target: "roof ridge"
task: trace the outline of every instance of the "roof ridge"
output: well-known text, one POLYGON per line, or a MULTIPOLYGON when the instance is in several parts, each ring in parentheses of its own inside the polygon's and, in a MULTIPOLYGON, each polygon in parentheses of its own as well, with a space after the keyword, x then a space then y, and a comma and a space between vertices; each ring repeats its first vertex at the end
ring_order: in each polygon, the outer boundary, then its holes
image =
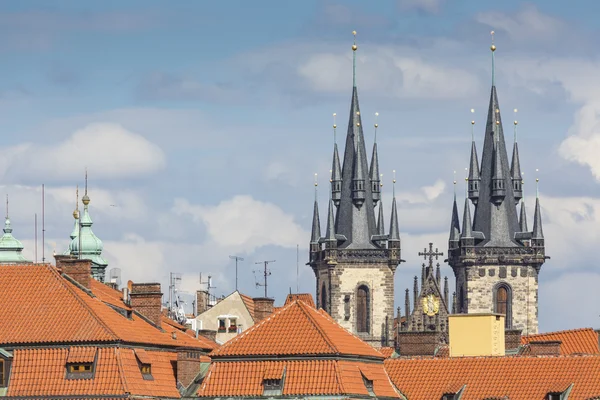
POLYGON ((290 305, 297 303, 300 308, 307 317, 311 323, 318 331, 329 347, 336 353, 341 353, 337 347, 331 340, 323 329, 313 316, 309 315, 311 313, 307 312, 308 308, 317 312, 317 314, 322 316, 323 315, 316 310, 304 303, 302 300, 297 299, 290 303, 290 305))
POLYGON ((587 331, 596 331, 592 328, 590 327, 586 327, 584 328, 577 328, 564 330, 548 332, 532 334, 528 335, 524 335, 525 338, 534 336, 551 335, 559 334, 564 333, 578 332, 587 331))
POLYGON ((108 334, 112 336, 116 340, 120 340, 120 337, 111 329, 104 322, 86 303, 80 297, 70 285, 66 284, 65 280, 55 267, 49 264, 45 267, 48 268, 55 277, 64 288, 75 298, 77 302, 81 304, 86 311, 96 320, 99 325, 106 330, 108 334))

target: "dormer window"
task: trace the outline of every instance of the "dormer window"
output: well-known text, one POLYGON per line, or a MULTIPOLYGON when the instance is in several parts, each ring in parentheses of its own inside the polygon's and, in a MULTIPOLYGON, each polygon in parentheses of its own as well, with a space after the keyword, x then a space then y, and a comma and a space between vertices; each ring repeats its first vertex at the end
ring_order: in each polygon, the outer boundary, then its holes
POLYGON ((153 380, 151 362, 151 358, 144 349, 135 349, 134 351, 140 372, 144 380, 153 380))
POLYGON ((263 396, 278 396, 282 395, 283 388, 285 377, 285 368, 282 363, 274 363, 270 365, 265 369, 263 377, 263 396))
POLYGON ((8 387, 8 382, 10 374, 10 370, 12 358, 12 354, 7 352, 0 348, 0 388, 8 387))
POLYGON ((373 381, 368 375, 369 374, 365 375, 365 372, 369 372, 364 370, 366 369, 361 368, 361 374, 363 381, 363 383, 370 397, 376 397, 374 390, 373 381))
POLYGON ((94 376, 95 362, 97 349, 94 347, 88 347, 74 346, 69 349, 69 353, 66 362, 66 368, 67 370, 66 379, 92 379, 94 376))

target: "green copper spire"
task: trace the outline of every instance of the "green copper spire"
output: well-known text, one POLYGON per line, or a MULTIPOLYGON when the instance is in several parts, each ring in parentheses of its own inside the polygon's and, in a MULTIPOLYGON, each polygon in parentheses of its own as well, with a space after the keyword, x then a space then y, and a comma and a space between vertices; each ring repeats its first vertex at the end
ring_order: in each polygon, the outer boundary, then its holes
MULTIPOLYGON (((69 253, 78 258, 84 259, 92 261, 92 274, 94 278, 102 282, 104 281, 105 270, 108 263, 102 256, 103 245, 101 240, 93 233, 92 228, 93 222, 89 214, 89 207, 90 199, 87 193, 87 172, 86 175, 86 184, 85 193, 82 198, 83 208, 83 212, 79 220, 78 233, 72 240, 69 247, 69 253)), ((74 215, 80 216, 78 210, 75 211, 74 215)))
POLYGON ((21 242, 12 236, 12 228, 8 213, 8 194, 6 200, 6 207, 5 226, 3 230, 4 234, 0 239, 0 264, 15 263, 31 263, 31 261, 26 259, 22 254, 23 246, 21 242))

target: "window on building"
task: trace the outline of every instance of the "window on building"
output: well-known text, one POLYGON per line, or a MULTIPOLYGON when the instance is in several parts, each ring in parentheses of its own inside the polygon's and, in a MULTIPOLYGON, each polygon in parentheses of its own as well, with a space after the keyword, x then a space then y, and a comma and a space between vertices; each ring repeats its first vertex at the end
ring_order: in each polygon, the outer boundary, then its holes
POLYGON ((233 332, 233 333, 237 332, 237 319, 235 318, 230 318, 229 321, 229 332, 233 332))
POLYGON ((442 400, 454 400, 455 398, 455 394, 444 394, 441 399, 442 400))
POLYGON ((363 375, 362 376, 363 382, 365 387, 367 390, 367 391, 371 397, 376 397, 373 387, 373 380, 368 379, 368 378, 363 375))
POLYGON ((92 371, 92 364, 70 364, 69 367, 69 372, 74 373, 88 373, 92 371))
POLYGON ((263 381, 263 395, 266 396, 274 396, 281 395, 283 386, 282 383, 282 379, 266 379, 264 380, 263 381))
POLYGON ((511 328, 512 319, 511 310, 511 291, 509 286, 503 283, 496 287, 494 295, 495 299, 494 306, 494 313, 505 314, 505 328, 511 328))
POLYGON ((67 366, 67 379, 89 379, 93 378, 93 371, 94 373, 93 363, 68 363, 67 366))
POLYGON ((561 394, 559 393, 551 393, 547 395, 547 400, 561 400, 561 394))
POLYGON ((357 291, 357 302, 356 306, 357 324, 357 332, 367 333, 370 332, 370 305, 369 290, 366 285, 360 285, 357 291))
POLYGON ((321 308, 327 311, 327 292, 325 283, 323 283, 321 291, 321 308))
POLYGON ((218 331, 224 332, 225 330, 226 332, 226 327, 225 322, 226 322, 224 318, 220 318, 218 321, 218 331))
POLYGON ((140 370, 144 378, 148 377, 147 376, 151 378, 152 373, 151 368, 151 364, 140 364, 140 370))

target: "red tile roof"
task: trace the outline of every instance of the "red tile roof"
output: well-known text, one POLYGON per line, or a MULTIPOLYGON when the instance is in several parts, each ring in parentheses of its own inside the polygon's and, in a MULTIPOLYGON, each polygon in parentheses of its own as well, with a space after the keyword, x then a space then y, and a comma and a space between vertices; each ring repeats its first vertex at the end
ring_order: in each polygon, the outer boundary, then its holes
POLYGON ((261 396, 263 392, 263 379, 281 379, 285 369, 282 396, 323 395, 356 395, 369 396, 368 392, 363 381, 362 375, 373 381, 373 390, 378 398, 388 397, 395 398, 399 397, 390 383, 382 364, 378 364, 354 361, 334 360, 315 360, 261 361, 252 361, 214 362, 198 392, 200 397, 253 396, 261 396))
POLYGON ((314 308, 316 308, 315 303, 311 294, 307 293, 303 293, 293 294, 289 293, 291 294, 288 294, 284 305, 287 305, 292 302, 296 300, 300 300, 313 307, 314 308))
POLYGON ((170 362, 177 359, 176 353, 161 351, 145 351, 151 365, 152 381, 143 380, 133 349, 109 347, 102 348, 88 347, 77 347, 74 351, 87 352, 97 352, 97 358, 93 378, 87 379, 66 379, 65 375, 67 359, 74 350, 73 348, 31 348, 14 350, 14 356, 7 396, 47 396, 69 395, 73 396, 82 395, 126 395, 124 394, 180 398, 176 385, 175 375, 170 362))
POLYGON ((368 356, 383 360, 382 354, 340 326, 323 310, 317 310, 300 300, 296 300, 229 341, 211 354, 212 356, 285 355, 341 355, 351 355, 368 356))
POLYGON ((382 347, 376 349, 386 358, 390 358, 395 352, 395 348, 391 347, 382 347))
POLYGON ((570 354, 600 354, 599 341, 598 333, 591 328, 584 328, 580 329, 553 332, 523 336, 521 339, 523 345, 533 341, 561 341, 561 354, 565 355, 570 354))
POLYGON ((248 311, 253 320, 255 319, 254 311, 255 311, 253 299, 251 297, 238 292, 248 311))
POLYGON ((425 400, 440 399, 443 394, 456 393, 465 385, 461 400, 479 400, 491 398, 508 398, 512 400, 545 400, 548 393, 559 393, 564 391, 573 383, 573 388, 568 399, 579 400, 589 399, 600 395, 600 356, 560 356, 556 357, 481 357, 386 359, 385 366, 388 374, 398 389, 411 400, 425 400))
POLYGON ((125 311, 132 310, 120 300, 120 292, 91 279, 91 295, 60 275, 54 266, 36 264, 38 265, 0 265, 0 315, 0 321, 4 321, 0 330, 0 344, 101 342, 124 341, 122 342, 158 345, 172 347, 190 347, 211 350, 217 347, 215 343, 203 337, 195 339, 174 328, 165 325, 163 332, 133 312, 130 320, 108 305, 120 308, 125 311), (173 339, 172 332, 176 332, 176 339, 173 339))

